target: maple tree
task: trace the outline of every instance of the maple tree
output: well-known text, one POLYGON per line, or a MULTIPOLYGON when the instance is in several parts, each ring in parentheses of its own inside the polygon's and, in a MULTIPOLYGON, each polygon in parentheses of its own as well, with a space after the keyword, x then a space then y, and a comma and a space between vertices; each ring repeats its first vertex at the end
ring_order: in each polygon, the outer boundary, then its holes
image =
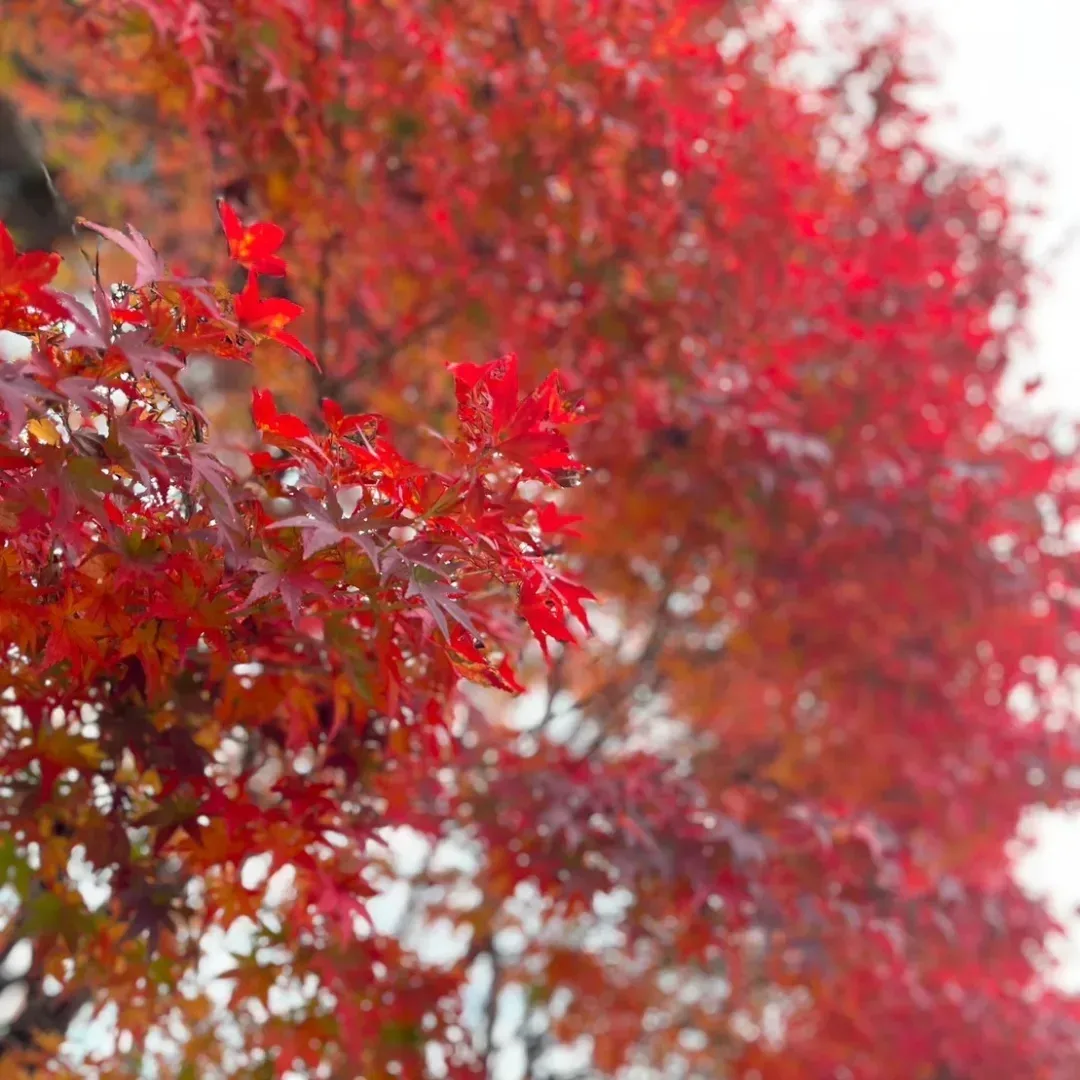
POLYGON ((33 938, 35 966, 64 989, 40 1000, 38 1047, 5 1047, 7 1062, 63 1061, 60 1039, 75 1007, 112 1007, 117 1039, 69 1071, 159 1075, 689 1077, 975 1080, 1073 1077, 1080 1055, 1080 1012, 1050 981, 1051 914, 1013 881, 1011 845, 1029 809, 1070 803, 1080 760, 1069 682, 1080 645, 1075 571, 1076 459, 1032 419, 1002 417, 997 402, 1033 285, 1022 220, 1003 175, 943 158, 905 95, 916 76, 903 36, 864 40, 836 79, 811 88, 789 73, 805 46, 769 0, 616 4, 154 0, 9 0, 0 40, 0 87, 41 125, 63 195, 84 215, 142 230, 105 233, 97 277, 90 305, 50 291, 55 260, 4 248, 4 325, 34 339, 36 351, 4 368, 4 623, 13 700, 3 761, 10 878, 23 892, 8 938, 33 938), (221 993, 190 975, 216 932, 240 926, 221 993), (74 854, 107 876, 107 901, 89 906, 69 865, 74 854), (573 648, 571 624, 592 617, 596 633, 573 648))

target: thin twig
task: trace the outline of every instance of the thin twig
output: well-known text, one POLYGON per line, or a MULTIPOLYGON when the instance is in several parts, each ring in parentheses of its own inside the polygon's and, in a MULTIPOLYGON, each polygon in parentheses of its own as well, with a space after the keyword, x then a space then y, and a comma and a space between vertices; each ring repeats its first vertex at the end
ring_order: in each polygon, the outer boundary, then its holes
POLYGON ((493 1074, 494 1030, 497 1018, 498 1000, 501 990, 503 971, 496 948, 492 944, 488 951, 492 970, 492 980, 487 1005, 487 1013, 483 1049, 484 1075, 490 1078, 493 1074))
POLYGON ((563 679, 566 663, 566 650, 560 652, 552 666, 548 681, 548 694, 544 713, 538 723, 529 733, 536 736, 543 734, 555 718, 554 705, 557 698, 563 687, 563 679))

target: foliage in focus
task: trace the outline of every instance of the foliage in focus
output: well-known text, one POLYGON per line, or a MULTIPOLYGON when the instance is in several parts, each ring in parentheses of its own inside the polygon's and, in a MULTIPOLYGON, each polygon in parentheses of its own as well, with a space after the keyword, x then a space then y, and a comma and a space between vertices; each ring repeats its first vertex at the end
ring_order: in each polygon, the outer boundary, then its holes
MULTIPOLYGON (((249 855, 269 852, 268 873, 290 868, 290 897, 277 911, 296 947, 316 949, 306 965, 329 988, 344 985, 342 1008, 357 1009, 340 966, 371 961, 353 926, 372 890, 362 856, 403 779, 383 769, 388 751, 418 741, 431 768, 445 755, 451 696, 460 677, 511 692, 519 690, 506 652, 520 622, 544 639, 573 640, 565 619, 590 594, 548 568, 535 516, 545 508, 522 489, 577 468, 559 428, 581 418, 565 404, 554 376, 522 400, 516 386, 516 358, 456 368, 460 436, 445 445, 446 472, 418 466, 397 452, 379 415, 350 415, 327 399, 319 431, 277 408, 269 391, 255 389, 251 411, 262 444, 232 469, 205 442, 206 419, 182 386, 185 363, 194 351, 242 364, 263 335, 308 352, 281 329, 299 310, 286 300, 260 300, 255 269, 239 294, 172 277, 141 233, 91 226, 136 258, 135 286, 93 289, 91 305, 51 288, 57 256, 19 253, 0 227, 0 329, 24 337, 29 354, 6 363, 0 391, 5 423, 0 479, 4 748, 7 871, 22 904, 8 937, 33 940, 37 969, 81 1005, 88 985, 125 1003, 120 1019, 141 1042, 151 1021, 165 1019, 183 964, 197 958, 201 939, 190 931, 257 913, 261 893, 238 878, 249 855), (105 874, 109 900, 90 905, 68 872, 77 848, 86 881, 105 874), (290 767, 269 777, 255 738, 279 748, 290 767)), ((341 1026, 342 1046, 361 1060, 383 1020, 341 1026)))

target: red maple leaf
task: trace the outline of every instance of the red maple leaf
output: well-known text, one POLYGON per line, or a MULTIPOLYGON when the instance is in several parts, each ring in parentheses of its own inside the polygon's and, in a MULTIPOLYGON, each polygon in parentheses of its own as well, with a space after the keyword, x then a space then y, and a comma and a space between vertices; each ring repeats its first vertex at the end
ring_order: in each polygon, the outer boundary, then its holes
POLYGON ((485 364, 461 363, 449 365, 454 376, 456 393, 463 424, 470 426, 483 417, 488 418, 491 434, 496 435, 503 430, 510 421, 518 407, 518 357, 511 353, 493 362, 485 364))
POLYGON ((580 538, 581 533, 571 527, 575 524, 584 520, 582 515, 564 515, 554 502, 545 502, 540 507, 537 513, 537 520, 542 533, 549 535, 561 534, 567 536, 580 538))
POLYGON ((0 222, 0 329, 19 333, 31 331, 48 323, 64 317, 64 308, 48 288, 55 276, 60 264, 60 257, 56 254, 40 252, 18 253, 11 236, 4 225, 0 222))
POLYGON ((237 319, 242 328, 279 342, 305 358, 318 370, 320 365, 313 353, 294 336, 283 329, 304 312, 300 305, 283 298, 270 298, 264 299, 260 297, 258 279, 255 271, 249 271, 248 279, 244 289, 235 297, 235 311, 237 319))
POLYGON ((252 392, 252 416, 258 431, 275 438, 293 441, 311 441, 312 433, 309 427, 297 417, 289 414, 278 413, 271 391, 255 388, 252 392))
POLYGON ((285 234, 281 227, 271 223, 257 222, 247 225, 243 224, 237 214, 225 199, 218 199, 218 209, 232 259, 249 271, 274 276, 283 276, 286 272, 286 263, 281 257, 275 254, 284 242, 285 234))

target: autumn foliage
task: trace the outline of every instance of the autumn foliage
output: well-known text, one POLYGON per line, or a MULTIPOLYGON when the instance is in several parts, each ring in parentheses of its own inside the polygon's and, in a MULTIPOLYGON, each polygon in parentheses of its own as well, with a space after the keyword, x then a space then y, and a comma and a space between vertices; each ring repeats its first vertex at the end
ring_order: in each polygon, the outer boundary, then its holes
POLYGON ((1075 554, 1076 456, 1025 413, 998 408, 1033 283, 1022 219, 1003 176, 942 158, 906 98, 914 72, 904 37, 853 38, 851 60, 813 88, 797 78, 804 43, 770 0, 649 4, 113 0, 109 4, 8 0, 0 40, 0 89, 39 123, 62 196, 87 217, 59 258, 0 243, 0 326, 24 339, 0 377, 3 691, 3 863, 12 900, 7 942, 32 941, 27 1004, 0 1048, 0 1075, 215 1077, 845 1080, 1072 1080, 1080 1066, 1080 1009, 1052 986, 1050 912, 1013 881, 1013 842, 1030 809, 1071 802, 1080 758, 1070 685, 1080 645, 1075 554))

